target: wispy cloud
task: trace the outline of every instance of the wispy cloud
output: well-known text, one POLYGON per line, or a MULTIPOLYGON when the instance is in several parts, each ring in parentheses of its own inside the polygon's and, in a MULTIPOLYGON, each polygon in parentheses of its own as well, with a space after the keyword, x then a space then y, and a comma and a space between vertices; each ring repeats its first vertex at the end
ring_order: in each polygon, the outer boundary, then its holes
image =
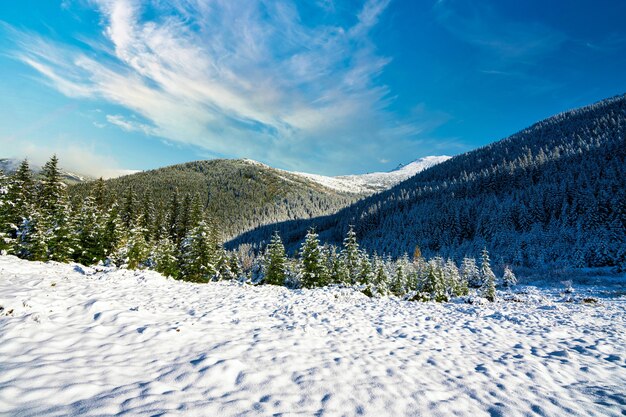
MULTIPOLYGON (((388 88, 377 80, 390 59, 378 53, 369 35, 389 4, 389 0, 365 0, 348 25, 339 21, 314 24, 305 20, 291 0, 271 2, 252 0, 244 4, 227 0, 204 1, 200 0, 149 1, 129 0, 93 0, 89 3, 99 11, 103 28, 101 39, 80 39, 91 46, 87 51, 43 39, 36 34, 12 31, 18 48, 16 57, 36 70, 48 84, 69 97, 100 99, 122 106, 149 123, 142 123, 116 115, 107 116, 107 121, 127 131, 135 131, 202 148, 212 153, 240 157, 248 156, 289 168, 329 171, 341 164, 355 166, 378 160, 382 152, 391 146, 405 146, 404 152, 418 152, 415 136, 425 129, 419 119, 401 118, 387 109, 392 99, 388 88), (370 157, 352 150, 363 142, 374 152, 370 157)), ((317 5, 327 11, 334 9, 334 1, 320 1, 317 5)))
POLYGON ((439 23, 443 25, 449 32, 462 41, 477 47, 490 56, 493 62, 497 62, 502 66, 525 64, 532 64, 537 59, 561 46, 568 38, 564 33, 538 22, 514 21, 499 14, 486 2, 476 2, 468 0, 438 0, 433 8, 439 23))
POLYGON ((147 135, 158 135, 157 129, 153 127, 135 120, 129 120, 125 118, 121 115, 106 115, 106 120, 111 124, 119 127, 123 130, 130 132, 142 132, 147 135))

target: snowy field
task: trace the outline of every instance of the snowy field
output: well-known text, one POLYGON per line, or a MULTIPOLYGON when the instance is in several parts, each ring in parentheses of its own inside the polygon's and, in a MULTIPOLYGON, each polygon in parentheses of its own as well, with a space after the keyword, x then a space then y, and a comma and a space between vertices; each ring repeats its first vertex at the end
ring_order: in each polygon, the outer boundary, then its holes
POLYGON ((410 303, 391 299, 371 300, 349 289, 288 290, 280 287, 254 287, 232 283, 200 285, 173 281, 151 272, 97 271, 72 265, 32 263, 0 255, 0 416, 249 416, 357 416, 622 416, 626 414, 626 299, 603 299, 597 304, 559 302, 561 295, 529 289, 521 302, 502 302, 485 306, 410 303))

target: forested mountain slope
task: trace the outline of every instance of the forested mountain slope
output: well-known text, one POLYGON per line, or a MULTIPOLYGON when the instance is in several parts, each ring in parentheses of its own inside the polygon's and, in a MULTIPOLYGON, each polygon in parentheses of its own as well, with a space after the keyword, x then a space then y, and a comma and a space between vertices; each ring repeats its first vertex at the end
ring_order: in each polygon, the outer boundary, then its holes
MULTIPOLYGON (((308 218, 333 213, 357 200, 360 195, 337 191, 297 175, 248 160, 217 160, 191 162, 138 173, 105 181, 110 200, 123 204, 128 200, 145 216, 148 210, 155 221, 167 221, 173 205, 180 206, 179 211, 189 209, 191 199, 198 195, 202 206, 216 222, 222 238, 230 238, 260 225, 287 220, 308 218)), ((70 188, 70 194, 75 198, 82 198, 87 195, 96 187, 96 183, 76 184, 70 188)))
POLYGON ((287 222, 263 227, 245 234, 229 243, 230 247, 245 243, 263 244, 274 230, 278 230, 290 250, 294 250, 308 228, 315 227, 324 241, 339 244, 350 224, 354 224, 360 243, 368 250, 398 256, 405 252, 412 253, 415 245, 419 245, 425 255, 439 254, 457 259, 466 254, 474 256, 484 247, 488 248, 497 263, 537 266, 547 263, 574 266, 611 266, 624 263, 626 248, 626 140, 626 96, 618 96, 583 108, 563 113, 540 122, 501 141, 455 157, 422 172, 389 190, 360 201, 334 215, 303 221, 287 222))

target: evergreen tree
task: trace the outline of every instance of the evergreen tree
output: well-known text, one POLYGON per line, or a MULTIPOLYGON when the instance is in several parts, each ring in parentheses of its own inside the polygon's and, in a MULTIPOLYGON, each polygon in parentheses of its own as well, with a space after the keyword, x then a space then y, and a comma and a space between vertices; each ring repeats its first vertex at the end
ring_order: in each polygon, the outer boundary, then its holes
POLYGON ((405 270, 404 266, 402 262, 396 262, 396 269, 395 274, 391 282, 390 287, 390 292, 397 296, 401 296, 406 293, 405 284, 405 270))
POLYGON ((161 240, 157 241, 155 246, 152 249, 151 259, 153 267, 155 270, 165 276, 168 276, 177 279, 180 274, 178 259, 178 251, 176 245, 172 242, 168 236, 164 236, 161 240))
POLYGON ((429 299, 438 302, 448 301, 448 295, 444 275, 443 260, 440 258, 434 258, 428 262, 427 273, 422 290, 425 293, 429 295, 429 299))
POLYGON ((377 294, 384 296, 388 295, 390 291, 390 284, 388 275, 386 274, 383 261, 379 257, 375 256, 373 261, 375 274, 374 279, 375 290, 377 294))
POLYGON ((480 274, 482 283, 481 288, 481 295, 490 301, 495 301, 496 297, 495 279, 495 275, 491 269, 490 263, 489 254, 486 248, 482 252, 481 265, 480 270, 480 274))
POLYGON ((513 272, 509 266, 505 266, 503 276, 503 286, 507 288, 509 288, 517 283, 517 279, 513 272))
POLYGON ((214 279, 218 281, 223 280, 231 280, 235 278, 235 277, 230 268, 230 259, 228 255, 224 249, 222 245, 218 245, 216 260, 215 268, 216 272, 214 279))
POLYGON ((107 254, 104 245, 104 236, 105 224, 94 197, 89 196, 83 200, 76 216, 77 241, 77 249, 74 254, 75 261, 85 265, 90 265, 105 259, 107 254))
POLYGON ((143 215, 139 215, 138 218, 131 223, 131 227, 127 244, 126 255, 126 263, 128 269, 134 269, 143 268, 147 263, 150 253, 150 248, 145 238, 146 232, 145 228, 142 226, 143 222, 143 215))
POLYGON ((480 287, 482 282, 481 279, 480 272, 476 263, 475 259, 467 257, 463 259, 460 270, 460 275, 462 280, 467 282, 469 286, 476 288, 480 287))
POLYGON ((9 206, 13 203, 8 200, 7 194, 8 195, 9 184, 8 177, 4 176, 4 171, 0 170, 0 254, 6 254, 12 247, 8 232, 9 228, 9 206))
POLYGON ((121 208, 120 212, 120 216, 123 226, 130 231, 134 227, 133 223, 137 216, 136 204, 136 199, 135 194, 133 188, 129 186, 126 190, 123 202, 121 208))
POLYGON ((357 277, 357 282, 369 286, 373 285, 374 281, 374 271, 371 263, 368 256, 365 254, 360 255, 360 260, 359 271, 357 277))
POLYGON ((35 204, 34 197, 35 197, 34 182, 30 168, 27 160, 23 160, 20 164, 16 172, 9 178, 5 198, 6 204, 4 212, 4 221, 0 226, 5 237, 8 248, 8 252, 20 255, 20 239, 18 239, 18 234, 22 235, 20 231, 22 224, 30 215, 33 210, 35 204))
POLYGON ((348 273, 349 282, 352 284, 357 283, 360 266, 360 257, 359 246, 356 238, 356 234, 352 225, 351 224, 343 242, 342 258, 348 273))
POLYGON ((229 262, 229 267, 232 274, 235 279, 239 279, 240 278, 242 274, 242 270, 241 265, 237 256, 234 252, 230 255, 229 262))
POLYGON ((267 247, 265 258, 265 276, 264 283, 276 285, 284 285, 287 275, 286 265, 287 259, 282 241, 277 231, 276 231, 272 237, 270 243, 267 247))
POLYGON ((345 264, 342 256, 338 253, 336 248, 334 245, 330 245, 326 251, 327 256, 326 267, 329 277, 329 283, 341 284, 345 284, 349 282, 349 272, 345 264))
POLYGON ((127 232, 123 225, 119 212, 118 204, 114 203, 102 214, 103 218, 102 242, 101 243, 103 252, 105 256, 111 258, 114 264, 119 265, 120 263, 118 259, 114 259, 116 254, 125 243, 127 236, 127 232))
POLYGON ((42 169, 38 195, 38 210, 42 213, 38 223, 39 233, 38 238, 46 239, 47 251, 46 258, 54 261, 67 262, 72 259, 73 254, 76 250, 77 240, 66 191, 66 185, 62 180, 57 158, 54 154, 42 169))
POLYGON ((300 282, 303 287, 309 288, 327 285, 327 273, 322 252, 319 241, 318 236, 313 229, 310 229, 307 234, 300 250, 300 282))
POLYGON ((216 250, 211 237, 212 233, 211 229, 205 220, 201 220, 196 227, 189 232, 188 236, 184 239, 182 249, 182 275, 185 280, 197 282, 208 282, 217 274, 216 265, 217 257, 216 250))

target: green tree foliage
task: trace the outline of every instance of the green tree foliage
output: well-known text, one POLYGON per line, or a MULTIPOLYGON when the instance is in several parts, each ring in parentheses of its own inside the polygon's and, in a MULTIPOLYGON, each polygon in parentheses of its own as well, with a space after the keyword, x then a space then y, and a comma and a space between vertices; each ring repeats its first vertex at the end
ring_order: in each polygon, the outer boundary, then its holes
POLYGON ((317 233, 312 228, 307 234, 300 250, 300 282, 303 288, 312 288, 326 285, 328 276, 325 266, 324 258, 319 241, 317 233))
POLYGON ((350 226, 343 243, 342 259, 348 273, 348 282, 352 284, 356 283, 358 281, 358 277, 361 264, 360 259, 359 245, 357 244, 356 234, 352 225, 350 226))
POLYGON ((212 238, 213 233, 205 220, 201 220, 196 227, 192 229, 184 240, 182 246, 182 268, 183 278, 190 281, 199 282, 207 282, 211 280, 216 276, 217 250, 212 238))
POLYGON ((265 277, 264 282, 268 284, 277 285, 284 285, 287 275, 287 258, 285 252, 284 245, 277 231, 272 237, 272 239, 267 247, 265 257, 265 277))

